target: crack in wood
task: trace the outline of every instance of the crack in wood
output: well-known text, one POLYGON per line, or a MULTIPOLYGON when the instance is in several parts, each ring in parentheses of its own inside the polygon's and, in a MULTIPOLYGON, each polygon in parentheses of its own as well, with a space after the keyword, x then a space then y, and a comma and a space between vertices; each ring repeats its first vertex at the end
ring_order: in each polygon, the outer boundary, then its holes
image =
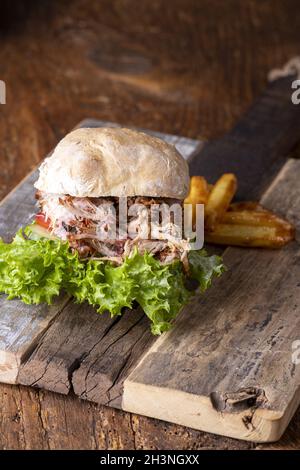
POLYGON ((221 392, 215 391, 210 394, 210 397, 212 405, 215 410, 220 412, 237 413, 250 409, 255 409, 264 406, 268 401, 266 397, 265 392, 263 389, 255 387, 247 387, 239 390, 235 392, 221 392))
MULTIPOLYGON (((127 367, 129 363, 130 359, 132 355, 132 351, 133 351, 136 345, 141 339, 141 338, 145 336, 145 331, 143 334, 143 331, 136 341, 131 347, 129 351, 128 355, 123 365, 120 369, 111 386, 106 392, 106 393, 108 400, 107 402, 102 404, 108 405, 113 399, 111 397, 111 391, 115 386, 118 382, 123 372, 127 367)), ((119 396, 115 398, 115 399, 121 396, 123 394, 119 394, 119 396)), ((143 319, 139 320, 142 321, 142 320, 143 319)))
POLYGON ((82 363, 92 352, 103 339, 116 324, 117 324, 120 319, 120 317, 116 317, 112 320, 114 320, 104 333, 102 337, 98 339, 98 340, 87 352, 83 353, 80 357, 75 359, 74 361, 68 369, 68 376, 70 391, 74 393, 73 380, 73 376, 75 372, 76 371, 80 368, 82 363))
POLYGON ((50 449, 49 439, 48 435, 48 431, 45 425, 44 420, 42 414, 42 399, 41 401, 42 396, 42 392, 38 392, 38 399, 36 400, 37 404, 37 414, 42 430, 42 431, 44 434, 45 439, 47 447, 47 449, 50 449))
MULTIPOLYGON (((122 324, 125 328, 123 332, 115 338, 111 343, 109 340, 107 346, 102 350, 97 353, 94 358, 88 366, 86 370, 82 371, 84 378, 84 382, 85 386, 80 393, 80 397, 83 398, 88 399, 94 389, 97 388, 99 384, 97 382, 88 388, 88 381, 90 378, 93 379, 99 374, 99 371, 96 367, 93 372, 93 368, 99 359, 99 355, 104 358, 106 353, 113 349, 114 346, 118 343, 134 329, 138 324, 142 322, 143 318, 143 313, 139 307, 138 311, 137 311, 139 315, 136 321, 134 321, 131 325, 122 319, 122 324)), ((123 361, 117 373, 116 371, 116 377, 112 384, 109 378, 107 384, 108 389, 102 393, 107 394, 107 390, 111 390, 113 387, 122 370, 126 367, 128 359, 130 355, 127 351, 127 359, 123 357, 123 361)), ((133 348, 136 343, 137 343, 144 332, 142 332, 141 335, 131 347, 130 352, 133 348)), ((128 308, 127 312, 132 317, 132 311, 131 313, 128 308)), ((84 363, 79 366, 85 369, 85 365, 84 363)), ((86 363, 88 360, 88 355, 85 359, 86 363)), ((79 367, 76 372, 81 372, 79 367)), ((77 377, 76 382, 79 381, 77 377)), ((103 382, 104 377, 102 377, 103 382)))
MULTIPOLYGON (((132 330, 137 323, 139 323, 140 319, 138 319, 135 323, 128 328, 122 335, 118 337, 111 343, 102 351, 101 352, 103 356, 104 356, 107 351, 111 348, 127 334, 132 330)), ((90 373, 91 370, 97 361, 98 360, 98 356, 96 355, 95 359, 90 364, 86 373, 86 377, 85 384, 87 379, 87 378, 90 373)), ((87 388, 87 384, 86 383, 86 388, 84 392, 85 393, 87 393, 94 389, 94 386, 92 389, 88 390, 87 388)), ((92 376, 92 377, 97 373, 96 370, 92 376)), ((107 334, 102 337, 104 338, 108 335, 107 334)), ((112 329, 110 328, 107 333, 112 329)), ((121 317, 117 318, 120 320, 121 317)), ((89 355, 93 352, 91 351, 89 355)))
POLYGON ((42 387, 46 387, 51 390, 67 394, 72 386, 71 376, 85 358, 102 339, 105 335, 119 320, 118 318, 111 319, 108 315, 101 317, 90 307, 81 306, 77 305, 76 308, 71 301, 62 311, 57 320, 46 332, 36 348, 26 362, 21 367, 19 375, 20 382, 26 385, 42 387), (72 336, 74 329, 78 332, 78 337, 72 342, 72 336), (94 334, 97 330, 98 324, 98 334, 94 334))

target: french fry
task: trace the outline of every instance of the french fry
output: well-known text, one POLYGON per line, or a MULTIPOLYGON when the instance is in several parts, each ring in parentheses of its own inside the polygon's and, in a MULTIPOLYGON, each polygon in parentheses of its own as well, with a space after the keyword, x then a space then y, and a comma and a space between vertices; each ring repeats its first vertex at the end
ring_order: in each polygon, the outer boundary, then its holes
POLYGON ((231 203, 232 199, 236 191, 237 185, 236 175, 228 173, 221 176, 215 185, 208 184, 204 177, 198 176, 191 177, 190 190, 189 195, 183 202, 193 204, 193 225, 195 225, 196 209, 196 204, 205 204, 205 240, 210 243, 249 247, 279 248, 295 238, 295 229, 293 225, 266 209, 257 202, 250 201, 231 203))
POLYGON ((283 229, 287 231, 292 231, 293 227, 290 223, 283 219, 282 219, 271 212, 266 210, 260 211, 243 210, 241 211, 234 211, 225 213, 222 220, 222 223, 236 225, 264 226, 269 227, 278 227, 283 229))
POLYGON ((213 187, 209 195, 207 203, 205 209, 205 227, 207 231, 213 231, 217 225, 222 219, 225 213, 228 209, 232 199, 236 191, 237 187, 237 182, 236 178, 234 174, 229 173, 222 175, 213 187))
POLYGON ((190 180, 190 187, 189 194, 185 200, 184 202, 187 203, 191 203, 206 204, 208 199, 209 193, 209 189, 208 184, 205 178, 201 176, 192 176, 190 180))
POLYGON ((184 202, 186 204, 192 204, 193 222, 193 227, 196 222, 196 204, 206 204, 209 196, 209 190, 207 182, 205 178, 201 176, 192 176, 190 182, 190 190, 188 195, 184 202))
POLYGON ((205 232, 205 240, 210 243, 225 245, 231 245, 247 247, 279 248, 283 246, 294 238, 294 231, 290 229, 285 229, 279 225, 270 226, 248 225, 236 225, 224 223, 220 223, 213 232, 205 232))

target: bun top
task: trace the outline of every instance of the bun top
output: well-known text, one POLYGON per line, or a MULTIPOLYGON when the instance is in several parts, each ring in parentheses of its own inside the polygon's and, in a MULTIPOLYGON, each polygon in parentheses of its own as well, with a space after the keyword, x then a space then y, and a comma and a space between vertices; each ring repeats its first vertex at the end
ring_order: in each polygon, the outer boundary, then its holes
POLYGON ((189 175, 187 163, 174 146, 144 133, 124 128, 81 128, 73 131, 61 140, 50 157, 46 158, 39 168, 40 174, 35 186, 39 190, 49 193, 66 194, 76 197, 139 196, 160 197, 182 199, 186 197, 189 187, 189 175))

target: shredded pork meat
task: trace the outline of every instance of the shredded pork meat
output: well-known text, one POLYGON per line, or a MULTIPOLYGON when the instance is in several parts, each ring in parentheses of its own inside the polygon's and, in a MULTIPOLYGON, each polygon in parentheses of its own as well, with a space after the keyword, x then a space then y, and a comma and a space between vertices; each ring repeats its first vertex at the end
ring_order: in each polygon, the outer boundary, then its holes
POLYGON ((174 203, 181 203, 177 200, 145 197, 131 197, 126 199, 127 209, 127 231, 122 230, 121 223, 119 219, 120 207, 119 198, 110 197, 100 198, 79 198, 66 195, 52 194, 37 191, 36 196, 41 211, 50 223, 50 230, 56 236, 64 240, 68 240, 72 248, 78 251, 81 257, 87 257, 91 256, 104 259, 109 259, 117 264, 122 263, 123 259, 128 256, 136 249, 142 254, 147 251, 151 253, 163 263, 170 263, 176 259, 180 259, 188 270, 187 255, 189 248, 189 242, 177 236, 181 233, 182 223, 171 219, 164 225, 160 221, 150 227, 150 212, 157 204, 166 209, 174 203))

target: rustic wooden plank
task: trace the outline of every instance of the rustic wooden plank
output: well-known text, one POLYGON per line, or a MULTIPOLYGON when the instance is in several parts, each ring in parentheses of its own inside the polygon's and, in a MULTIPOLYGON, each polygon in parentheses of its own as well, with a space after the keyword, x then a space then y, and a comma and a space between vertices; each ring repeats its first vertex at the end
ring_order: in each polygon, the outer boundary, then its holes
POLYGON ((87 305, 81 305, 75 304, 71 301, 56 319, 26 362, 20 368, 18 379, 18 383, 50 390, 64 394, 68 394, 71 388, 70 378, 73 372, 85 356, 89 354, 113 326, 117 319, 113 319, 107 314, 100 315, 91 307, 87 305))
POLYGON ((74 373, 72 379, 72 383, 74 391, 79 397, 95 402, 120 408, 123 389, 123 381, 137 364, 142 356, 154 341, 155 339, 150 331, 150 326, 149 322, 141 308, 137 308, 128 312, 121 317, 119 321, 109 332, 97 346, 85 357, 80 366, 74 373))
POLYGON ((0 237, 7 242, 11 240, 18 229, 23 226, 28 225, 32 220, 32 216, 35 211, 35 205, 36 201, 34 196, 35 192, 33 186, 34 181, 37 179, 38 174, 37 170, 32 172, 19 183, 14 190, 7 195, 0 203, 0 237))
MULTIPOLYGON (((101 403, 109 403, 113 406, 120 406, 122 384, 125 376, 129 373, 139 360, 141 355, 151 342, 153 338, 149 330, 149 323, 140 309, 134 309, 126 314, 115 324, 116 319, 111 319, 106 315, 99 315, 91 308, 85 304, 76 306, 71 302, 61 313, 53 324, 43 336, 33 352, 20 368, 17 382, 27 385, 31 385, 60 393, 67 394, 73 386, 80 397, 101 403), (100 385, 94 388, 96 381, 100 381, 100 385), (102 360, 96 360, 97 354, 102 360), (93 381, 93 386, 88 385, 93 381)), ((150 133, 173 143, 187 159, 200 142, 182 137, 167 135, 151 131, 150 133)), ((118 126, 117 124, 101 121, 86 119, 77 126, 84 127, 118 126)), ((34 191, 32 187, 34 174, 26 185, 26 195, 33 199, 34 191)), ((5 201, 10 204, 10 215, 13 211, 13 202, 14 194, 5 201)), ((10 309, 10 303, 4 300, 6 309, 10 309)), ((19 186, 24 198, 24 188, 19 186)), ((26 209, 19 207, 20 213, 26 209)), ((30 306, 29 312, 36 307, 30 306)), ((5 226, 5 217, 3 217, 3 226, 5 226)), ((7 325, 7 318, 3 324, 7 325)), ((18 306, 20 302, 16 301, 18 306)))
POLYGON ((68 301, 67 296, 61 296, 51 307, 43 304, 36 306, 26 305, 17 300, 6 301, 6 296, 2 295, 0 298, 0 309, 1 313, 0 320, 0 382, 9 383, 15 383, 20 365, 31 353, 41 336, 58 313, 61 311, 68 301))
MULTIPOLYGON (((225 251, 225 262, 229 268, 229 272, 216 281, 208 294, 203 297, 198 297, 183 311, 174 328, 155 343, 138 366, 124 382, 123 409, 207 431, 247 440, 262 441, 274 441, 281 436, 300 401, 300 368, 292 363, 293 341, 300 339, 300 250, 298 240, 278 251, 230 248, 225 251)), ((290 159, 262 199, 264 205, 286 216, 300 228, 299 208, 300 202, 300 162, 290 159)))
POLYGON ((141 356, 154 340, 153 336, 150 332, 149 322, 140 308, 125 311, 121 317, 110 318, 108 314, 99 315, 93 308, 85 305, 74 305, 71 301, 45 334, 38 345, 24 364, 20 368, 18 383, 66 394, 73 388, 77 395, 94 402, 120 407, 123 380, 139 361, 141 356))

